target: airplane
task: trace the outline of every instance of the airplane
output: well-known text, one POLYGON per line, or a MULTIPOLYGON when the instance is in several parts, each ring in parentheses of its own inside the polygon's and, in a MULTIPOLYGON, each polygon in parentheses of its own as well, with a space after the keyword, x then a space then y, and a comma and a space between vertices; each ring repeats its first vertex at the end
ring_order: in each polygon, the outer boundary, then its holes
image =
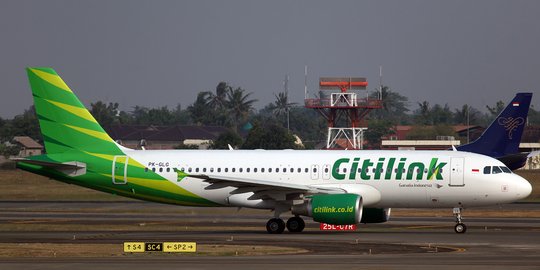
POLYGON ((526 122, 530 104, 532 97, 532 93, 518 93, 514 98, 496 118, 477 140, 467 144, 455 147, 460 151, 472 152, 493 157, 499 160, 512 170, 518 169, 524 166, 530 153, 526 152, 523 153, 519 152, 519 147, 526 122))
POLYGON ((391 208, 452 208, 456 224, 453 231, 464 234, 467 228, 462 219, 461 213, 464 208, 508 203, 525 198, 531 193, 532 187, 528 181, 514 173, 501 162, 488 156, 462 151, 403 151, 381 150, 360 151, 296 150, 132 150, 119 145, 109 136, 56 72, 51 68, 26 68, 47 154, 17 159, 17 168, 64 182, 114 194, 147 201, 185 206, 230 207, 242 207, 273 210, 274 214, 266 224, 267 233, 282 234, 286 228, 291 233, 301 233, 306 226, 302 216, 312 218, 317 222, 338 225, 387 222, 390 218, 391 208), (280 216, 290 212, 293 216, 285 222, 280 216))

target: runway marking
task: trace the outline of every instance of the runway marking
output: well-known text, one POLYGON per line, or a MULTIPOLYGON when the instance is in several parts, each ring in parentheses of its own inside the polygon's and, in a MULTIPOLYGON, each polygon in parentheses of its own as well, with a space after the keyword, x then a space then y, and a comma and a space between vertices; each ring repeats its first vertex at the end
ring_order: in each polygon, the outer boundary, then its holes
MULTIPOLYGON (((443 225, 421 225, 419 226, 414 226, 404 227, 407 229, 416 229, 433 228, 445 228, 449 226, 443 225)), ((396 228, 394 229, 398 229, 400 228, 396 228)))

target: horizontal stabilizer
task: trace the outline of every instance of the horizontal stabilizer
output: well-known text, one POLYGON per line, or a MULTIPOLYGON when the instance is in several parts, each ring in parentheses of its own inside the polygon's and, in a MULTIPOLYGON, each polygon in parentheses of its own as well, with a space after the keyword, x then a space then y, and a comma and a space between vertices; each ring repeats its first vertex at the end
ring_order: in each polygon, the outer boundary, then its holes
POLYGON ((76 161, 64 162, 63 163, 57 162, 46 161, 29 159, 25 158, 13 158, 10 160, 17 162, 21 162, 34 165, 55 169, 69 176, 77 176, 82 175, 86 173, 86 163, 76 161))

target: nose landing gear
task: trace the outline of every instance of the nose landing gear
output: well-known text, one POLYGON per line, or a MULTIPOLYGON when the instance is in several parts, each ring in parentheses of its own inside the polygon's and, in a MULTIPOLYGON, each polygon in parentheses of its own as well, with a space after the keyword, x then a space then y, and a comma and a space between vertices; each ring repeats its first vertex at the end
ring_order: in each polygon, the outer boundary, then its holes
POLYGON ((465 233, 467 229, 466 225, 463 222, 462 224, 462 219, 461 212, 462 208, 461 208, 455 207, 457 208, 453 208, 453 215, 455 216, 456 220, 456 224, 454 228, 454 231, 457 233, 465 233))

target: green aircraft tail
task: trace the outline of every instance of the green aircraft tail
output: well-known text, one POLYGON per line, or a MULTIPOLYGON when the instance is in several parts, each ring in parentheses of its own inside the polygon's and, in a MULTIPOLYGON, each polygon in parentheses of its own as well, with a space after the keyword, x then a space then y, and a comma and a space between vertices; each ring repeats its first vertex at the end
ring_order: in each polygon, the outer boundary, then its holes
POLYGON ((49 154, 57 154, 71 152, 86 152, 120 154, 121 152, 118 146, 103 129, 95 119, 55 71, 51 68, 36 67, 38 68, 27 68, 27 72, 34 99, 35 108, 43 136, 46 152, 49 154))

